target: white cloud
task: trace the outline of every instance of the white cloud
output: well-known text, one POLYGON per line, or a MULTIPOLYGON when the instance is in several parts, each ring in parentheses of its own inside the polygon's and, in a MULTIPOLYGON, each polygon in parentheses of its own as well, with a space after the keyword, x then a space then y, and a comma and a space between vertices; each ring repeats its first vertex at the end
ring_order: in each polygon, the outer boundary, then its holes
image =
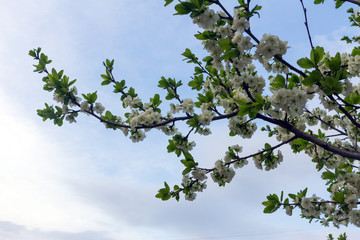
POLYGON ((68 160, 63 160, 67 158, 74 160, 73 157, 66 156, 66 151, 61 149, 61 144, 58 144, 55 140, 48 136, 31 121, 16 110, 22 110, 17 104, 12 104, 13 99, 8 97, 1 90, 0 99, 0 107, 4 113, 0 120, 0 130, 3 136, 0 140, 0 145, 2 149, 0 153, 1 164, 0 173, 0 187, 2 194, 0 201, 0 212, 1 220, 12 221, 32 227, 47 229, 56 229, 81 230, 90 226, 97 227, 94 223, 100 219, 107 219, 95 209, 88 205, 80 199, 73 195, 62 182, 67 174, 67 168, 68 160), (67 224, 71 221, 71 225, 67 224))
POLYGON ((351 53, 351 52, 355 45, 353 44, 348 44, 344 41, 339 40, 344 36, 348 35, 351 38, 354 33, 354 27, 346 27, 344 26, 339 29, 335 30, 331 33, 327 35, 315 35, 314 38, 314 42, 315 46, 320 46, 324 47, 325 51, 329 51, 331 55, 335 55, 337 51, 338 52, 342 53, 343 52, 351 53))
POLYGON ((42 231, 38 229, 29 229, 23 226, 19 225, 9 222, 0 222, 0 239, 13 240, 34 240, 32 239, 41 240, 61 240, 65 239, 70 240, 114 240, 113 238, 109 238, 106 233, 100 232, 89 231, 73 233, 69 232, 53 231, 42 231))

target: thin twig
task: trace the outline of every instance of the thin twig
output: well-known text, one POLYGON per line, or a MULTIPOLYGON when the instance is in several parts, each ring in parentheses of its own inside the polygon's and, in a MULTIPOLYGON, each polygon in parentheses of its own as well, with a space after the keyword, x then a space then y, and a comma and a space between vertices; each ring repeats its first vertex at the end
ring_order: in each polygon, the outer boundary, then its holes
POLYGON ((307 15, 307 10, 304 5, 303 2, 303 0, 300 0, 303 10, 305 19, 304 25, 305 24, 309 40, 310 44, 312 49, 314 49, 314 46, 313 45, 311 36, 308 24, 307 15))

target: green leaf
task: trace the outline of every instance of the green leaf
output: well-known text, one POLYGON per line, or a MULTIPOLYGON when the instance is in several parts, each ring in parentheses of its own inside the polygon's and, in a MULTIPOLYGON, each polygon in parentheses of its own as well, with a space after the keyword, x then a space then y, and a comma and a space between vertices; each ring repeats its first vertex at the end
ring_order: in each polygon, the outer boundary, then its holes
POLYGON ((217 36, 215 32, 211 31, 204 31, 203 33, 199 32, 198 33, 198 34, 193 35, 199 40, 205 40, 212 39, 216 39, 217 36))
POLYGON ((288 195, 291 199, 296 200, 296 195, 294 194, 288 194, 288 195))
POLYGON ((331 58, 331 59, 328 64, 329 64, 329 67, 332 72, 336 72, 340 69, 341 63, 341 59, 339 51, 335 56, 336 57, 331 58))
POLYGON ((203 4, 203 1, 205 0, 191 0, 191 2, 194 6, 195 7, 199 9, 199 7, 200 9, 203 4))
POLYGON ((295 74, 291 74, 290 78, 288 80, 290 84, 293 83, 294 85, 298 85, 300 82, 300 81, 299 77, 295 74))
POLYGON ((238 49, 232 49, 230 50, 225 52, 221 57, 221 59, 225 59, 223 60, 229 59, 233 59, 238 57, 239 55, 240 57, 240 53, 238 49))
POLYGON ((272 148, 270 147, 272 146, 268 143, 265 143, 265 147, 264 145, 265 150, 272 148))
POLYGON ((184 60, 190 60, 186 62, 189 63, 197 63, 198 59, 195 55, 195 54, 192 53, 190 49, 186 48, 185 52, 181 54, 183 55, 182 56, 186 57, 185 58, 184 60))
POLYGON ((229 50, 233 47, 232 44, 231 40, 230 40, 226 38, 220 38, 217 42, 220 48, 224 50, 229 50))
POLYGON ((351 56, 353 56, 360 55, 360 48, 359 47, 355 47, 352 51, 351 56))
POLYGON ((185 168, 182 173, 183 177, 184 176, 189 173, 191 172, 192 168, 185 168))
POLYGON ((277 203, 281 202, 279 201, 279 197, 275 194, 271 194, 267 196, 267 198, 269 201, 273 201, 277 203))
POLYGON ((292 149, 294 153, 298 153, 307 148, 309 143, 308 141, 300 138, 293 140, 291 146, 292 149))
POLYGON ((285 78, 281 75, 277 75, 275 78, 270 84, 273 88, 277 89, 281 88, 285 88, 285 82, 286 82, 285 78))
POLYGON ((207 102, 211 102, 214 98, 214 95, 212 91, 210 90, 205 93, 205 94, 207 101, 207 102))
POLYGON ((34 49, 35 50, 30 50, 29 53, 30 56, 36 58, 36 50, 34 49))
POLYGON ((89 101, 90 99, 89 103, 92 104, 96 102, 97 98, 97 91, 95 92, 90 95, 90 98, 89 101))
POLYGON ((336 7, 336 9, 342 6, 345 1, 337 0, 336 1, 335 9, 336 7))
POLYGON ((317 83, 321 81, 322 77, 322 76, 319 70, 315 70, 311 72, 310 75, 305 78, 302 82, 303 85, 308 86, 312 86, 312 85, 317 83))
POLYGON ((304 190, 300 190, 299 194, 298 192, 298 197, 301 198, 305 197, 307 193, 307 190, 309 189, 305 188, 304 190))
POLYGON ((192 88, 193 91, 195 89, 199 91, 201 90, 204 83, 203 76, 202 74, 199 75, 194 77, 194 79, 187 84, 192 88))
MULTIPOLYGON (((263 212, 266 213, 271 214, 269 213, 274 213, 278 208, 279 210, 280 205, 279 205, 275 203, 274 204, 266 207, 265 208, 263 212)), ((264 206, 264 201, 263 204, 264 206)))
POLYGON ((165 188, 161 188, 158 192, 159 193, 154 196, 157 198, 159 198, 163 200, 164 201, 165 201, 171 198, 170 192, 170 188, 168 184, 165 182, 164 181, 165 188))
POLYGON ((255 98, 256 102, 261 103, 259 104, 264 104, 265 102, 265 101, 261 95, 259 94, 255 94, 255 98))
POLYGON ((165 182, 164 183, 164 187, 165 185, 166 190, 170 191, 170 189, 169 185, 165 182))
POLYGON ((153 99, 150 99, 150 100, 152 103, 153 107, 156 107, 160 105, 161 104, 160 95, 159 94, 155 94, 153 99))
POLYGON ((316 48, 312 49, 310 54, 310 58, 314 65, 317 66, 318 64, 322 59, 325 53, 324 50, 324 48, 322 47, 317 46, 316 48))
POLYGON ((175 98, 175 94, 173 90, 168 89, 168 93, 166 97, 164 98, 167 100, 171 100, 175 98))
POLYGON ((187 168, 191 168, 190 169, 196 166, 196 163, 194 161, 188 160, 183 159, 182 161, 181 159, 181 163, 187 168))
POLYGON ((325 172, 323 172, 321 177, 323 178, 321 179, 328 180, 335 180, 336 178, 336 174, 328 170, 325 172))
POLYGON ((106 74, 102 74, 101 77, 105 80, 111 80, 111 77, 106 74))
POLYGON ((211 63, 213 59, 211 56, 207 56, 203 58, 202 61, 206 63, 206 65, 211 65, 211 63))
POLYGON ((176 5, 175 8, 175 9, 177 12, 177 13, 173 15, 184 15, 188 14, 192 11, 193 7, 193 4, 189 2, 181 2, 181 3, 176 5))
POLYGON ((102 86, 107 85, 108 85, 112 82, 108 80, 104 80, 101 84, 102 86))
POLYGON ((340 202, 344 202, 345 198, 343 193, 337 192, 333 192, 334 198, 335 201, 340 202))
POLYGON ((321 81, 322 89, 325 93, 325 94, 329 95, 334 93, 338 93, 338 94, 342 92, 342 86, 341 81, 339 81, 338 77, 335 77, 327 76, 324 78, 326 79, 321 81))
POLYGON ((299 66, 305 69, 315 68, 313 67, 315 67, 313 63, 310 59, 306 58, 302 58, 298 60, 297 63, 299 66))
POLYGON ((269 207, 267 206, 273 206, 275 202, 271 201, 265 201, 261 203, 263 204, 262 205, 269 207))
POLYGON ((195 114, 194 113, 194 117, 190 119, 186 122, 189 126, 189 127, 193 127, 195 128, 199 127, 200 123, 197 116, 199 115, 195 114))
POLYGON ((165 0, 165 5, 163 6, 166 6, 173 2, 173 0, 165 0))

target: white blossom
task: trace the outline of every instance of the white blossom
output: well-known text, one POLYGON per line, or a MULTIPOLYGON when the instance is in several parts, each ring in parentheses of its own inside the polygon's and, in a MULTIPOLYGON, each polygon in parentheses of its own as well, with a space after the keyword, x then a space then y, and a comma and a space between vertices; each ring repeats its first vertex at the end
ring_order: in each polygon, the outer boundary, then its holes
POLYGON ((184 99, 182 102, 182 108, 184 113, 186 113, 193 114, 194 112, 194 106, 195 106, 193 101, 191 100, 193 99, 184 99))
POLYGON ((282 41, 276 36, 268 34, 264 34, 260 42, 256 47, 257 48, 254 56, 259 59, 261 56, 266 57, 264 58, 269 59, 276 55, 281 55, 279 56, 286 54, 287 48, 287 41, 282 41))
POLYGON ((97 102, 96 104, 95 102, 95 106, 94 109, 96 113, 101 114, 104 112, 105 108, 101 103, 97 102))

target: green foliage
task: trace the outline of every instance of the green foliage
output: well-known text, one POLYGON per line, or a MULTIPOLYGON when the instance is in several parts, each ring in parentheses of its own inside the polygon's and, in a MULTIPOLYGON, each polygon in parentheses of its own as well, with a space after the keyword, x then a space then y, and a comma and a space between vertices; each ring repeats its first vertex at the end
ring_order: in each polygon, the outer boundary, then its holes
POLYGON ((257 113, 261 110, 262 110, 265 105, 265 101, 263 97, 259 94, 256 94, 255 97, 256 102, 250 102, 238 101, 239 107, 238 115, 241 116, 243 116, 248 115, 250 119, 252 119, 256 117, 257 113))
POLYGON ((194 76, 193 80, 191 81, 189 81, 188 86, 190 86, 192 90, 195 90, 200 91, 202 89, 204 82, 204 78, 202 74, 201 74, 197 76, 194 76))
POLYGON ((117 123, 118 119, 118 117, 114 115, 109 111, 106 111, 104 115, 101 116, 101 119, 105 120, 107 123, 105 124, 106 128, 109 128, 115 130, 119 128, 114 124, 110 124, 113 123, 117 123))
POLYGON ((183 56, 186 58, 183 60, 187 60, 187 63, 198 63, 198 59, 195 55, 195 54, 192 53, 190 49, 186 48, 185 52, 181 54, 183 55, 181 56, 183 56))
POLYGON ((318 66, 320 61, 321 61, 324 55, 325 55, 324 48, 322 47, 317 46, 316 48, 312 49, 310 54, 310 58, 312 62, 315 66, 318 66))
POLYGON ((231 43, 233 42, 229 39, 225 38, 221 38, 217 40, 217 42, 220 48, 224 50, 229 50, 237 46, 235 45, 237 44, 231 43))
POLYGON ((123 93, 123 95, 126 88, 127 88, 125 80, 121 80, 120 82, 118 81, 116 81, 114 85, 114 89, 113 92, 116 93, 123 93))
MULTIPOLYGON (((345 1, 339 0, 334 0, 335 2, 335 7, 337 8, 341 7, 344 2, 345 4, 345 1)), ((314 0, 315 5, 316 4, 320 4, 324 3, 325 0, 314 0)))
POLYGON ((309 141, 299 138, 300 139, 296 139, 292 141, 291 146, 292 149, 294 153, 298 153, 308 148, 309 144, 310 144, 309 141))
MULTIPOLYGON (((185 15, 190 14, 190 17, 193 18, 198 16, 201 15, 206 7, 207 6, 213 4, 208 1, 202 0, 190 0, 189 2, 187 1, 179 1, 180 3, 176 5, 175 4, 175 9, 176 13, 173 15, 185 15)), ((165 6, 169 4, 167 3, 166 3, 165 6)))
POLYGON ((338 53, 334 56, 336 57, 332 57, 329 61, 328 59, 325 63, 328 68, 331 68, 329 69, 333 72, 336 72, 340 70, 341 64, 341 60, 340 53, 338 53))
POLYGON ((53 61, 48 59, 48 55, 47 57, 44 53, 41 53, 41 49, 40 47, 36 49, 34 49, 29 51, 29 55, 33 57, 34 59, 38 60, 38 64, 37 65, 33 65, 35 68, 34 72, 43 73, 45 70, 46 72, 46 65, 51 63, 53 61))
POLYGON ((94 104, 96 102, 97 98, 97 91, 93 93, 89 93, 85 95, 86 94, 82 94, 82 95, 84 99, 85 100, 90 104, 94 104))
POLYGON ((311 72, 302 82, 303 85, 307 86, 311 86, 321 81, 322 77, 321 72, 319 70, 315 70, 311 72))
POLYGON ((267 201, 262 202, 262 206, 263 204, 265 207, 263 212, 266 213, 272 213, 279 209, 280 205, 281 207, 279 197, 275 194, 271 194, 267 196, 267 201))
POLYGON ((271 83, 270 84, 273 88, 278 89, 282 88, 286 88, 286 82, 285 78, 281 75, 277 75, 275 78, 275 80, 271 83))
POLYGON ((310 69, 315 67, 314 63, 308 58, 304 57, 306 58, 302 58, 297 61, 297 64, 301 67, 305 69, 310 69))
POLYGON ((41 110, 37 110, 37 114, 44 119, 42 120, 45 121, 48 119, 53 120, 54 124, 60 126, 58 127, 62 126, 64 118, 64 116, 62 113, 62 109, 56 105, 55 108, 53 106, 49 106, 46 102, 45 104, 45 108, 41 110))
POLYGON ((198 34, 193 35, 199 40, 215 40, 217 38, 217 34, 215 32, 211 31, 203 31, 205 32, 200 33, 202 32, 198 32, 198 34))
POLYGON ((178 87, 182 86, 182 82, 180 81, 176 81, 175 79, 171 78, 166 79, 165 77, 161 77, 161 79, 158 83, 158 87, 163 89, 167 90, 167 96, 164 98, 167 100, 171 100, 175 98, 178 99, 179 97, 178 93, 177 92, 178 87))
POLYGON ((163 6, 166 6, 173 2, 173 0, 165 0, 165 5, 163 6))
POLYGON ((154 197, 159 198, 164 201, 165 201, 171 198, 170 189, 169 185, 165 182, 164 181, 164 185, 165 187, 160 189, 158 192, 158 194, 154 197))
POLYGON ((185 167, 185 168, 182 173, 182 175, 185 175, 191 172, 192 169, 198 165, 199 164, 195 162, 192 156, 189 152, 184 152, 184 155, 185 159, 181 160, 181 162, 185 167))

